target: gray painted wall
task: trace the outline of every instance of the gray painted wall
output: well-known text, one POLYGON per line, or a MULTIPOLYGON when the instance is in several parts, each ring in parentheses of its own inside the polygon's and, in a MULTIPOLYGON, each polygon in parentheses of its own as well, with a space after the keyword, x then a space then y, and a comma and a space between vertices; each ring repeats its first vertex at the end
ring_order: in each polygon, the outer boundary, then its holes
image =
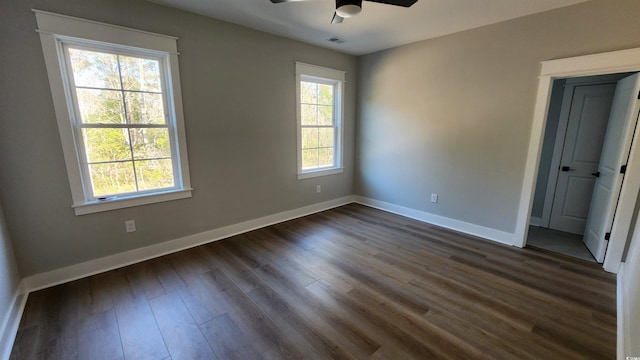
POLYGON ((639 194, 635 210, 634 221, 631 227, 633 232, 628 241, 624 263, 624 271, 621 283, 622 287, 622 300, 625 305, 624 310, 628 312, 622 315, 626 324, 625 335, 622 357, 631 356, 640 353, 640 342, 636 341, 640 338, 640 302, 637 301, 640 296, 640 222, 638 218, 638 213, 640 210, 640 194, 639 194))
POLYGON ((7 221, 21 273, 26 276, 288 210, 353 194, 355 114, 356 57, 343 54, 139 0, 9 0, 0 2, 2 51, 0 57, 0 168, 0 200, 5 205, 7 221), (31 7, 38 9, 179 37, 178 45, 191 179, 194 190, 193 198, 76 217, 71 208, 71 196, 41 48, 31 7), (344 173, 315 179, 296 180, 295 81, 294 60, 346 71, 344 173), (125 233, 124 222, 129 219, 136 219, 137 233, 125 233), (322 185, 322 193, 316 194, 316 184, 322 185))
POLYGON ((640 14, 640 0, 593 0, 585 3, 375 53, 359 58, 359 74, 357 146, 358 166, 355 181, 356 194, 507 232, 513 232, 515 228, 541 61, 545 60, 640 47, 640 29, 635 15, 640 14), (438 193, 440 197, 437 205, 429 202, 430 193, 438 193))
MULTIPOLYGON (((7 227, 4 218, 4 213, 0 205, 0 331, 5 329, 1 329, 8 316, 10 316, 15 296, 16 296, 20 279, 7 227)), ((1 342, 7 339, 3 338, 10 334, 0 333, 0 352, 3 348, 1 345, 6 345, 1 342)))

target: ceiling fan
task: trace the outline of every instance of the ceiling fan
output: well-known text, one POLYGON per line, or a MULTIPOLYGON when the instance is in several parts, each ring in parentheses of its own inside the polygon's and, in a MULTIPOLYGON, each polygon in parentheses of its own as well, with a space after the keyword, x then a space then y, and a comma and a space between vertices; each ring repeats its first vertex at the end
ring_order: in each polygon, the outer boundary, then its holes
MULTIPOLYGON (((352 17, 360 13, 362 9, 362 0, 335 0, 336 4, 336 9, 331 22, 333 24, 342 23, 344 19, 352 17)), ((397 6, 409 7, 419 0, 365 0, 368 1, 397 6)), ((269 0, 273 3, 280 3, 300 1, 306 1, 304 0, 269 0)))

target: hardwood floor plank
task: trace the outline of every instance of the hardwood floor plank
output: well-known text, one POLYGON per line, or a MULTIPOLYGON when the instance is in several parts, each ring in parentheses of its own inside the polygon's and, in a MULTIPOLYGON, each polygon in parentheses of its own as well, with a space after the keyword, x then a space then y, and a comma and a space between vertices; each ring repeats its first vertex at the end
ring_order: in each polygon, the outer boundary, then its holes
POLYGON ((42 338, 44 336, 41 332, 41 328, 38 324, 20 328, 17 332, 12 351, 10 356, 10 360, 24 359, 25 360, 39 359, 38 353, 41 346, 42 338))
POLYGON ((347 294, 347 295, 371 312, 375 314, 388 324, 396 327, 408 337, 418 342, 437 358, 444 358, 457 359, 465 357, 477 358, 482 356, 482 352, 470 343, 466 342, 452 334, 441 329, 435 326, 428 321, 424 315, 416 314, 398 303, 392 302, 387 302, 385 298, 374 292, 358 288, 356 288, 347 294))
POLYGON ((347 359, 352 357, 328 339, 326 335, 319 332, 318 329, 308 322, 274 291, 271 288, 265 287, 258 290, 251 291, 248 295, 278 327, 282 329, 293 338, 297 346, 304 355, 309 358, 334 358, 347 359))
POLYGON ((113 309, 113 301, 110 292, 108 282, 108 273, 104 273, 95 275, 89 278, 89 290, 85 295, 85 300, 90 315, 98 314, 113 309))
POLYGON ((41 316, 40 329, 38 343, 33 345, 37 347, 36 358, 57 359, 78 359, 78 330, 77 326, 79 310, 81 306, 81 297, 80 282, 75 281, 55 287, 43 290, 42 295, 47 297, 47 306, 41 309, 45 313, 41 316))
POLYGON ((353 289, 353 280, 337 269, 329 265, 321 259, 314 256, 309 251, 310 249, 293 242, 287 241, 284 231, 276 229, 275 226, 268 229, 277 236, 273 238, 272 244, 274 242, 278 243, 281 248, 286 249, 287 258, 298 266, 309 269, 315 276, 320 278, 335 288, 339 288, 345 293, 353 289))
POLYGON ((114 302, 114 304, 123 351, 126 359, 162 359, 170 355, 168 352, 143 289, 141 288, 132 287, 126 276, 127 268, 122 268, 114 271, 110 280, 114 302))
POLYGON ((79 329, 78 354, 79 359, 106 360, 111 360, 124 359, 123 349, 120 340, 120 336, 115 311, 111 309, 90 316, 82 320, 78 325, 79 329))
MULTIPOLYGON (((246 282, 256 284, 250 291, 260 288, 259 281, 252 272, 239 263, 229 267, 221 267, 222 272, 209 273, 211 284, 221 292, 229 307, 227 312, 246 335, 250 334, 255 346, 264 358, 273 359, 300 359, 304 357, 294 340, 283 330, 278 327, 247 295, 237 284, 235 279, 242 277, 247 277, 246 282)), ((234 257, 229 254, 224 257, 234 257)))
POLYGON ((327 284, 320 281, 309 286, 309 290, 333 308, 336 313, 352 322, 357 326, 376 342, 381 344, 381 348, 385 349, 385 353, 395 354, 395 358, 436 359, 438 354, 402 330, 386 321, 379 315, 348 295, 334 290, 327 284))
POLYGON ((591 324, 596 327, 611 334, 615 335, 617 328, 616 320, 617 320, 615 316, 607 315, 601 313, 596 311, 593 311, 591 319, 591 324))
POLYGON ((505 359, 513 358, 522 359, 535 359, 544 358, 537 354, 531 354, 519 348, 519 343, 511 343, 503 341, 505 337, 500 337, 493 332, 478 326, 474 326, 464 321, 461 321, 459 317, 453 315, 449 312, 443 312, 432 309, 424 317, 432 324, 439 327, 444 330, 453 334, 460 339, 464 339, 469 342, 472 346, 482 352, 484 357, 490 358, 505 359))
POLYGON ((149 302, 160 331, 171 356, 172 360, 207 359, 217 359, 193 318, 177 292, 171 292, 154 298, 149 301, 149 302))
POLYGON ((151 264, 148 262, 144 262, 132 265, 131 265, 126 273, 127 279, 134 287, 138 287, 144 290, 146 297, 150 299, 163 295, 167 293, 153 271, 151 264))
POLYGON ((139 297, 126 302, 121 303, 116 306, 116 311, 123 349, 126 359, 163 359, 169 355, 146 298, 139 297))
POLYGON ((326 260, 328 264, 330 264, 340 269, 346 274, 355 280, 356 283, 370 287, 375 291, 383 294, 391 301, 400 303, 418 314, 424 314, 429 310, 429 306, 419 298, 402 287, 397 287, 393 279, 383 275, 378 276, 364 268, 322 249, 317 248, 313 251, 315 255, 319 256, 326 260))
POLYGON ((207 273, 195 273, 185 279, 184 286, 180 286, 178 290, 186 306, 189 310, 198 325, 202 324, 222 314, 226 311, 220 293, 211 288, 208 278, 207 273))
POLYGON ((209 343, 213 348, 219 359, 244 360, 263 359, 253 347, 250 341, 229 316, 225 313, 214 318, 201 326, 203 332, 209 343))
POLYGON ((149 260, 149 264, 152 269, 153 273, 166 292, 176 291, 186 285, 184 281, 176 271, 172 264, 170 260, 171 255, 167 255, 156 259, 149 260))
MULTIPOLYGON (((332 315, 331 308, 325 306, 308 292, 306 286, 301 286, 292 281, 289 277, 273 266, 266 265, 256 270, 257 274, 287 301, 298 314, 308 323, 314 324, 322 334, 325 334, 328 340, 347 350, 349 354, 357 358, 368 357, 378 349, 379 345, 365 334, 354 326, 346 319, 332 315)), ((297 272, 300 269, 292 269, 297 272)))
POLYGON ((538 320, 532 332, 541 336, 552 342, 560 345, 564 348, 577 352, 581 357, 588 358, 599 359, 606 358, 608 351, 608 339, 598 336, 594 336, 584 331, 578 331, 574 328, 569 329, 567 325, 552 319, 538 319, 538 320), (587 338, 591 339, 587 344, 582 341, 587 338))

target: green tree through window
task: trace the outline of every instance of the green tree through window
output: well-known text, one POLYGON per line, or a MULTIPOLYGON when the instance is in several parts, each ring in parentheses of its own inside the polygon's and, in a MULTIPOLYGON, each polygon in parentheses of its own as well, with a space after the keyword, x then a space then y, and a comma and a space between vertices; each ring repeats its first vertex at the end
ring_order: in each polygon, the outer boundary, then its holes
POLYGON ((171 134, 166 117, 166 107, 162 88, 161 65, 159 60, 91 50, 81 48, 67 47, 79 115, 76 121, 76 127, 84 145, 84 151, 86 158, 86 172, 90 178, 93 196, 104 197, 174 187, 174 168, 170 138, 171 134))
POLYGON ((301 97, 301 104, 302 160, 302 170, 316 169, 334 166, 334 139, 335 135, 334 126, 334 86, 332 85, 308 81, 301 81, 300 85, 301 97))

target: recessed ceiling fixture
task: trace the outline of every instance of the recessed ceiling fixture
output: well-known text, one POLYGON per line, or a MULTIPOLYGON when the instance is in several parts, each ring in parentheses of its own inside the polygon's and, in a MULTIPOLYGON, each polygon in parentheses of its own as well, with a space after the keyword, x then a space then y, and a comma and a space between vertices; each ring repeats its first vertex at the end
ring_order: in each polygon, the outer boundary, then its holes
MULTIPOLYGON (((331 21, 331 24, 342 23, 344 19, 352 17, 360 13, 362 9, 362 0, 336 0, 336 9, 333 17, 331 21)), ((368 1, 391 5, 406 7, 412 6, 418 0, 366 0, 368 1)), ((281 3, 299 1, 305 1, 303 0, 269 0, 273 3, 281 3)))

